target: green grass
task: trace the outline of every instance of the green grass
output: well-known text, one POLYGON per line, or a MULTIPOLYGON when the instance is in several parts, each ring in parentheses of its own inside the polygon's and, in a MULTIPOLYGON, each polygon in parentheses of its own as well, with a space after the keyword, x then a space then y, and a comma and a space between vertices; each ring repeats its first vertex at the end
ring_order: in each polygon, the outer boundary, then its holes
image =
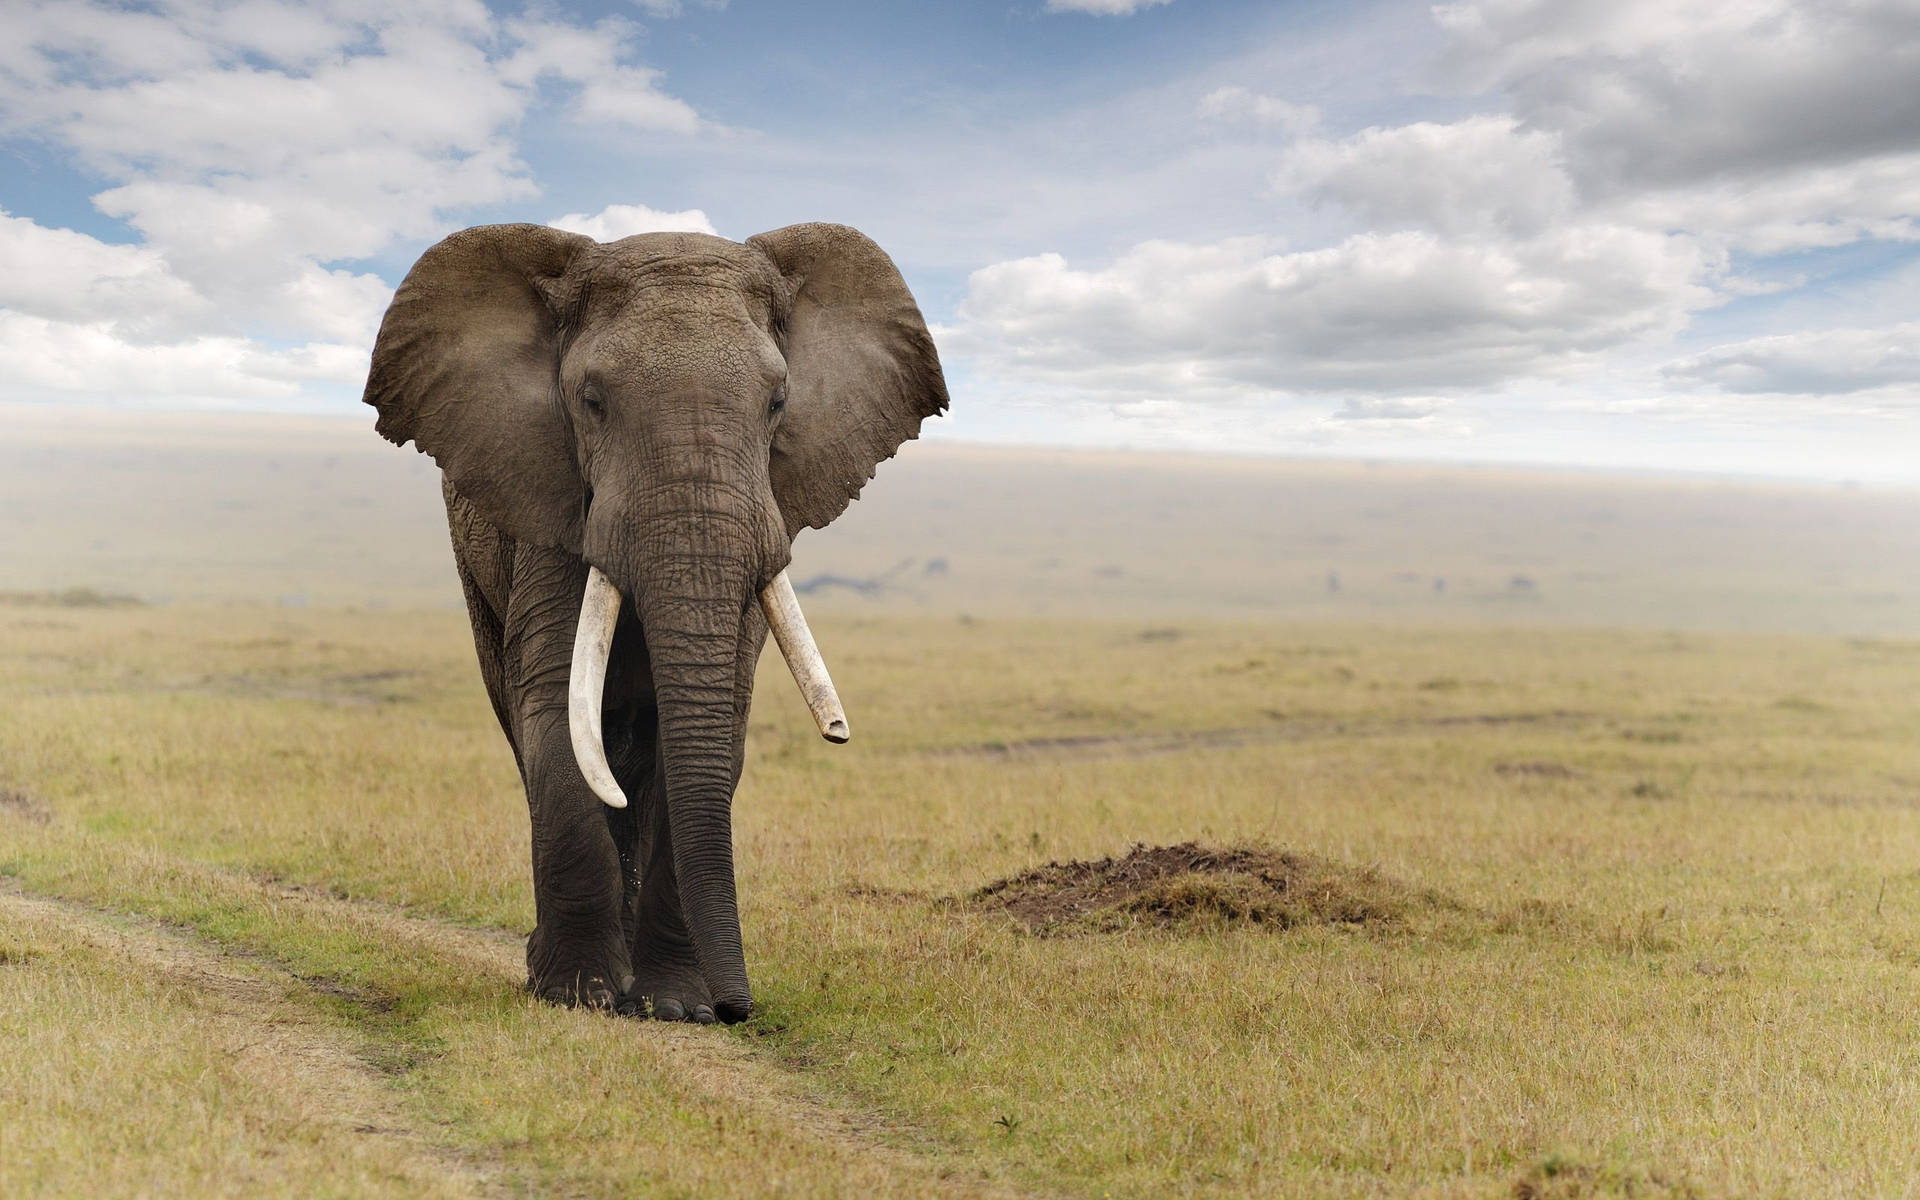
POLYGON ((406 1192, 428 1152, 456 1157, 505 1190, 616 1195, 913 1194, 998 1186, 1079 1195, 1903 1195, 1920 1171, 1910 1120, 1920 1100, 1920 644, 1898 641, 1528 630, 1452 631, 1153 623, 825 619, 816 624, 856 730, 848 747, 823 745, 775 659, 764 670, 736 816, 745 933, 761 1014, 734 1031, 665 1029, 536 1006, 516 991, 511 938, 530 925, 525 809, 456 613, 65 608, 0 607, 0 883, 72 905, 68 925, 0 913, 0 1011, 8 1014, 9 1060, 0 1093, 0 1190, 134 1192, 146 1177, 247 1191, 270 1161, 313 1176, 312 1192, 406 1192), (1105 920, 1042 936, 966 897, 1026 867, 1190 840, 1268 845, 1395 898, 1395 921, 1247 925, 1105 920), (255 1077, 213 1069, 233 1022, 179 1038, 205 989, 121 972, 74 931, 105 911, 166 923, 158 932, 279 982, 282 1006, 358 1055, 419 1137, 367 1146, 275 1116, 255 1077), (119 1141, 145 1171, 62 1173, 106 1113, 148 1132, 119 1141), (241 1138, 211 1117, 264 1106, 241 1138))

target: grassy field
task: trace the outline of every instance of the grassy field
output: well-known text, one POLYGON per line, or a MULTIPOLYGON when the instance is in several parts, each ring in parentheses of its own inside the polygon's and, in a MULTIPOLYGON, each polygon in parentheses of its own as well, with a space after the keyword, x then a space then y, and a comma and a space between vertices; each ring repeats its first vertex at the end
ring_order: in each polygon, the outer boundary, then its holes
POLYGON ((19 602, 0 613, 0 1194, 1420 1196, 1906 1196, 1920 1179, 1920 689, 1920 643, 1896 639, 1294 624, 828 615, 816 623, 857 732, 846 748, 821 744, 775 660, 762 679, 737 817, 746 941, 761 1013, 734 1030, 664 1027, 541 1007, 520 993, 519 938, 530 924, 525 805, 477 680, 462 613, 245 607, 79 608, 19 602), (1182 876, 1150 907, 1124 905, 1036 932, 975 893, 1029 867, 1187 841, 1266 847, 1310 865, 1318 898, 1286 919, 1236 920, 1234 880, 1182 876))

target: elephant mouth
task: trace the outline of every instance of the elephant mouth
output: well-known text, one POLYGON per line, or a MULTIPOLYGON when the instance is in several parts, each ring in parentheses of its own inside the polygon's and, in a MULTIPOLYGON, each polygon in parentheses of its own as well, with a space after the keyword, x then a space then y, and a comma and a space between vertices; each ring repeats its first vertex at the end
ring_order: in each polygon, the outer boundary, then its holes
MULTIPOLYGON (((610 808, 626 808, 628 802, 607 760, 603 738, 602 713, 604 690, 611 648, 623 598, 617 586, 595 566, 589 568, 572 657, 569 687, 569 732, 575 757, 590 789, 610 808)), ((838 744, 848 742, 851 733, 839 697, 801 609, 787 573, 783 570, 761 591, 759 599, 776 642, 825 740, 838 744)))

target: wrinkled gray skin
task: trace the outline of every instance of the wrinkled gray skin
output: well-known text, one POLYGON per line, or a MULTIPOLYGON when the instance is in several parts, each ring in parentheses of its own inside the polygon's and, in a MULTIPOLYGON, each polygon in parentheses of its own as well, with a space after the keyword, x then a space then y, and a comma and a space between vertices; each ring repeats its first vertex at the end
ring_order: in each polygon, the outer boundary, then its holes
POLYGON ((537 922, 527 948, 529 986, 544 998, 678 1019, 740 1021, 752 1009, 736 904, 731 820, 755 664, 767 633, 756 595, 789 561, 791 536, 837 517, 883 460, 948 400, 936 353, 913 299, 888 257, 858 231, 835 225, 796 225, 738 243, 696 234, 646 234, 607 244, 537 225, 467 229, 428 250, 402 284, 379 332, 364 399, 379 410, 378 431, 397 444, 411 439, 441 465, 452 537, 486 687, 517 760, 530 807, 537 922), (625 597, 608 667, 603 726, 607 755, 631 806, 610 810, 589 791, 569 744, 567 698, 571 651, 589 563, 604 572, 625 597))

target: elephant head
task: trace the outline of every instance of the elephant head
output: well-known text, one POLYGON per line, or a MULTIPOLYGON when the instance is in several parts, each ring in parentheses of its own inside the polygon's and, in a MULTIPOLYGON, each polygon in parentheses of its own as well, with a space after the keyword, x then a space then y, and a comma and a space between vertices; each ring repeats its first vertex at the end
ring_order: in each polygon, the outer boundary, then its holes
POLYGON ((774 628, 819 715, 823 680, 784 578, 792 536, 838 517, 882 462, 948 401, 937 353, 908 288, 883 250, 848 226, 802 223, 738 242, 692 233, 648 233, 607 244, 534 224, 489 226, 454 234, 427 251, 401 284, 379 332, 364 398, 379 411, 378 432, 433 456, 456 491, 511 538, 570 551, 590 565, 573 667, 574 748, 589 784, 610 804, 626 803, 604 762, 598 694, 622 597, 639 616, 652 665, 675 873, 698 957, 720 1007, 742 1014, 748 1001, 733 875, 730 822, 742 659, 756 601, 772 610, 774 628))

